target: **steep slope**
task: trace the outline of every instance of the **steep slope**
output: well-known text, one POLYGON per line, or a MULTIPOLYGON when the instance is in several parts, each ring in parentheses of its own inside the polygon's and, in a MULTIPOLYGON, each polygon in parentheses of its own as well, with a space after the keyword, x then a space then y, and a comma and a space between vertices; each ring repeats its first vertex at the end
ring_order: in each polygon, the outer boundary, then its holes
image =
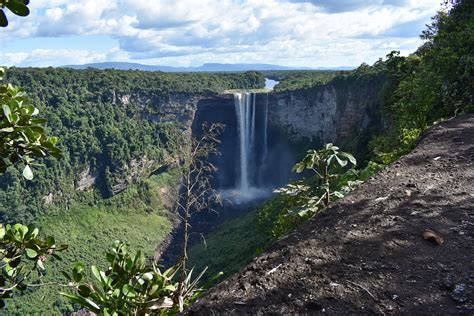
POLYGON ((435 126, 424 135, 415 150, 371 179, 351 194, 273 245, 267 252, 256 258, 239 273, 212 289, 187 312, 199 314, 325 313, 336 314, 362 313, 387 314, 399 313, 414 314, 469 314, 473 312, 474 276, 474 253, 472 247, 474 232, 474 113, 435 126), (424 239, 423 232, 429 229, 442 237, 443 242, 440 246, 432 239, 424 239))

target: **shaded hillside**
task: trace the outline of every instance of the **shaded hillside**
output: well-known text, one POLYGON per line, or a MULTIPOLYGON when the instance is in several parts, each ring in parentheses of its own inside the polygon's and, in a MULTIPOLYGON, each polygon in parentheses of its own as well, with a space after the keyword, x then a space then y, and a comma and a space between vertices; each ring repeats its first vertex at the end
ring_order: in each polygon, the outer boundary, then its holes
POLYGON ((474 233, 474 115, 470 114, 435 126, 426 132, 415 150, 386 169, 339 202, 273 245, 268 251, 255 259, 239 273, 211 290, 190 309, 190 313, 202 314, 227 313, 239 314, 278 313, 317 313, 424 314, 469 314, 473 312, 474 276, 474 253, 472 247, 474 233), (432 239, 424 239, 423 232, 429 229, 442 237, 443 242, 440 246, 432 239))

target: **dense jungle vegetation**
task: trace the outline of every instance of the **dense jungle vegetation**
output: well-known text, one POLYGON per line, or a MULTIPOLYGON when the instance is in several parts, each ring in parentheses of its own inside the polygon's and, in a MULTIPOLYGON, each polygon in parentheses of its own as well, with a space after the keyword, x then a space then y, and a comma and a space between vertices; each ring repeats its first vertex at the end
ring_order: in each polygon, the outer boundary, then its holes
POLYGON ((30 221, 50 204, 66 207, 76 198, 82 199, 84 194, 78 194, 78 174, 91 175, 96 178, 94 189, 102 197, 108 197, 120 190, 120 183, 129 184, 132 177, 131 162, 137 162, 140 173, 149 173, 172 161, 177 153, 182 132, 190 122, 192 97, 214 94, 230 88, 257 88, 265 84, 262 75, 254 72, 235 74, 168 74, 156 72, 102 70, 40 69, 29 69, 9 68, 7 72, 7 82, 23 87, 48 121, 47 127, 51 134, 60 136, 59 145, 65 156, 60 160, 48 159, 44 161, 46 168, 38 168, 35 178, 27 183, 16 168, 10 168, 0 179, 0 217, 4 220, 30 221))
POLYGON ((274 88, 274 92, 279 92, 286 91, 309 88, 318 85, 325 84, 329 82, 338 75, 345 73, 345 71, 321 70, 300 70, 296 71, 286 70, 279 71, 262 71, 262 73, 265 77, 279 82, 274 88))
MULTIPOLYGON (((134 251, 141 250, 148 256, 152 256, 155 248, 169 232, 172 225, 164 204, 163 190, 178 184, 179 174, 175 167, 180 156, 182 143, 189 136, 186 131, 192 119, 192 99, 212 95, 231 88, 260 88, 264 83, 263 75, 253 72, 230 74, 208 73, 170 74, 155 72, 99 70, 8 68, 5 81, 25 89, 29 97, 48 121, 46 130, 49 134, 59 136, 58 146, 62 152, 62 159, 47 158, 40 161, 43 165, 34 167, 34 179, 28 180, 23 177, 21 168, 9 167, 0 178, 0 216, 5 223, 35 222, 44 234, 53 234, 57 240, 70 245, 62 261, 48 262, 49 271, 56 271, 45 276, 45 281, 57 280, 59 271, 68 271, 76 261, 99 264, 105 263, 105 254, 114 240, 120 239, 127 242, 134 251)), ((9 303, 7 307, 10 313, 57 313, 73 310, 73 304, 57 295, 58 289, 47 285, 9 303)))

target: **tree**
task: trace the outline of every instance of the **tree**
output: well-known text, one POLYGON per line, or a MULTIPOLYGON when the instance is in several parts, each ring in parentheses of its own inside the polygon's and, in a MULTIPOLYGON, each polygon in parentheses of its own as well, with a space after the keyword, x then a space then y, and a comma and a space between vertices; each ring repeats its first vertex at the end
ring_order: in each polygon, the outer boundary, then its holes
POLYGON ((182 310, 182 306, 201 292, 197 286, 200 276, 193 281, 189 278, 185 280, 187 292, 179 292, 180 284, 175 277, 182 267, 177 265, 163 272, 154 264, 146 264, 146 259, 143 253, 139 251, 134 256, 130 253, 127 246, 123 242, 117 241, 111 251, 105 255, 109 264, 108 269, 102 270, 93 265, 91 270, 96 282, 88 282, 84 281, 85 273, 85 266, 79 262, 74 268, 71 275, 66 273, 66 277, 72 282, 77 294, 61 292, 60 294, 92 312, 104 315, 128 315, 175 314, 182 310), (175 303, 175 299, 178 293, 180 294, 180 301, 182 305, 175 303))
MULTIPOLYGON (((181 244, 182 255, 178 263, 181 269, 180 281, 176 298, 180 298, 188 291, 186 279, 188 279, 191 272, 187 269, 188 253, 188 246, 191 226, 190 223, 191 217, 197 213, 207 210, 213 210, 214 203, 220 203, 220 196, 212 187, 212 178, 214 173, 217 169, 209 160, 210 156, 219 154, 219 145, 220 141, 218 137, 225 127, 221 124, 213 124, 209 126, 203 123, 201 136, 197 138, 192 138, 185 146, 182 150, 183 155, 182 158, 183 172, 181 186, 173 192, 175 208, 175 213, 179 216, 183 230, 182 235, 182 246, 181 244)), ((178 301, 180 308, 182 311, 182 303, 178 301)))
POLYGON ((0 223, 0 309, 5 306, 4 300, 12 297, 16 291, 22 291, 44 285, 41 280, 45 270, 43 263, 50 257, 60 259, 56 253, 67 249, 67 245, 56 245, 55 240, 52 236, 42 239, 38 237, 39 229, 32 225, 26 226, 21 224, 9 225, 4 226, 0 223))
MULTIPOLYGON (((60 157, 60 150, 56 147, 57 137, 47 137, 42 126, 45 120, 37 117, 38 109, 31 104, 22 89, 7 85, 0 85, 0 104, 2 108, 0 114, 0 173, 4 173, 8 167, 21 162, 25 165, 23 171, 23 175, 28 181, 34 177, 30 166, 35 165, 35 158, 48 156, 60 157)), ((54 238, 49 236, 45 239, 38 238, 39 230, 33 225, 26 226, 21 224, 4 226, 0 223, 0 308, 5 306, 4 299, 12 297, 15 291, 23 291, 29 288, 39 286, 28 282, 38 282, 42 278, 44 267, 43 262, 50 256, 58 258, 56 252, 67 249, 66 245, 56 246, 54 238), (35 271, 38 278, 32 279, 35 271)), ((4 78, 4 70, 0 68, 0 79, 4 78)))

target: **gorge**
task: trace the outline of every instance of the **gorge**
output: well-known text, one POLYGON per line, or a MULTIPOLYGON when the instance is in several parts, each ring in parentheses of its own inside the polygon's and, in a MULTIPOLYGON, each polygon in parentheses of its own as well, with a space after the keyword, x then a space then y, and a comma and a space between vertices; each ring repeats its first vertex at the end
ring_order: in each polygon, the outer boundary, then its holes
MULTIPOLYGON (((383 83, 383 78, 373 76, 368 78, 344 77, 327 84, 299 90, 267 93, 221 93, 229 88, 250 89, 263 86, 264 79, 252 73, 229 75, 170 75, 137 72, 57 69, 11 69, 9 78, 10 82, 24 86, 48 119, 50 131, 62 136, 61 142, 65 149, 65 160, 48 162, 48 173, 39 168, 32 183, 26 183, 12 170, 3 176, 0 203, 3 219, 39 218, 45 232, 54 230, 57 239, 68 239, 72 249, 81 249, 81 259, 93 262, 103 262, 102 254, 115 239, 126 238, 134 249, 143 249, 149 256, 169 232, 173 224, 166 209, 169 205, 166 196, 167 188, 177 184, 176 164, 179 160, 181 139, 202 133, 202 123, 222 123, 226 126, 221 139, 221 155, 212 158, 219 169, 214 182, 216 189, 228 193, 229 201, 218 214, 202 214, 192 226, 198 232, 208 233, 224 221, 236 218, 253 209, 271 193, 271 189, 286 184, 292 176, 291 167, 308 148, 315 148, 328 141, 346 142, 347 148, 363 150, 371 135, 380 125, 378 92, 383 83), (113 227, 102 229, 102 222, 113 223, 113 227), (193 80, 199 80, 199 84, 194 86, 193 80)), ((27 298, 11 309, 20 313, 26 309, 44 313, 41 307, 28 305, 35 300, 27 298)), ((62 262, 52 263, 54 269, 65 269, 77 256, 71 255, 62 262)), ((59 299, 55 304, 57 310, 71 310, 72 306, 59 299)), ((31 295, 45 295, 46 288, 31 295)))
POLYGON ((472 314, 474 310, 473 248, 474 172, 474 1, 463 0, 417 1, 395 4, 391 1, 327 4, 311 1, 201 3, 195 8, 185 3, 101 3, 84 5, 56 1, 29 6, 28 0, 4 0, 0 9, 0 28, 8 27, 3 64, 30 68, 0 67, 0 310, 2 315, 64 315, 243 314, 472 314), (67 67, 52 68, 66 58, 79 62, 122 60, 190 66, 203 62, 271 61, 300 66, 293 70, 271 65, 245 64, 208 64, 204 67, 162 68, 105 62, 72 69, 67 67), (349 71, 315 70, 301 66, 327 66, 343 64, 361 65, 349 71), (22 23, 20 18, 31 14, 33 21, 22 23), (222 204, 210 204, 221 196, 222 204), (125 67, 127 71, 108 68, 125 67))

